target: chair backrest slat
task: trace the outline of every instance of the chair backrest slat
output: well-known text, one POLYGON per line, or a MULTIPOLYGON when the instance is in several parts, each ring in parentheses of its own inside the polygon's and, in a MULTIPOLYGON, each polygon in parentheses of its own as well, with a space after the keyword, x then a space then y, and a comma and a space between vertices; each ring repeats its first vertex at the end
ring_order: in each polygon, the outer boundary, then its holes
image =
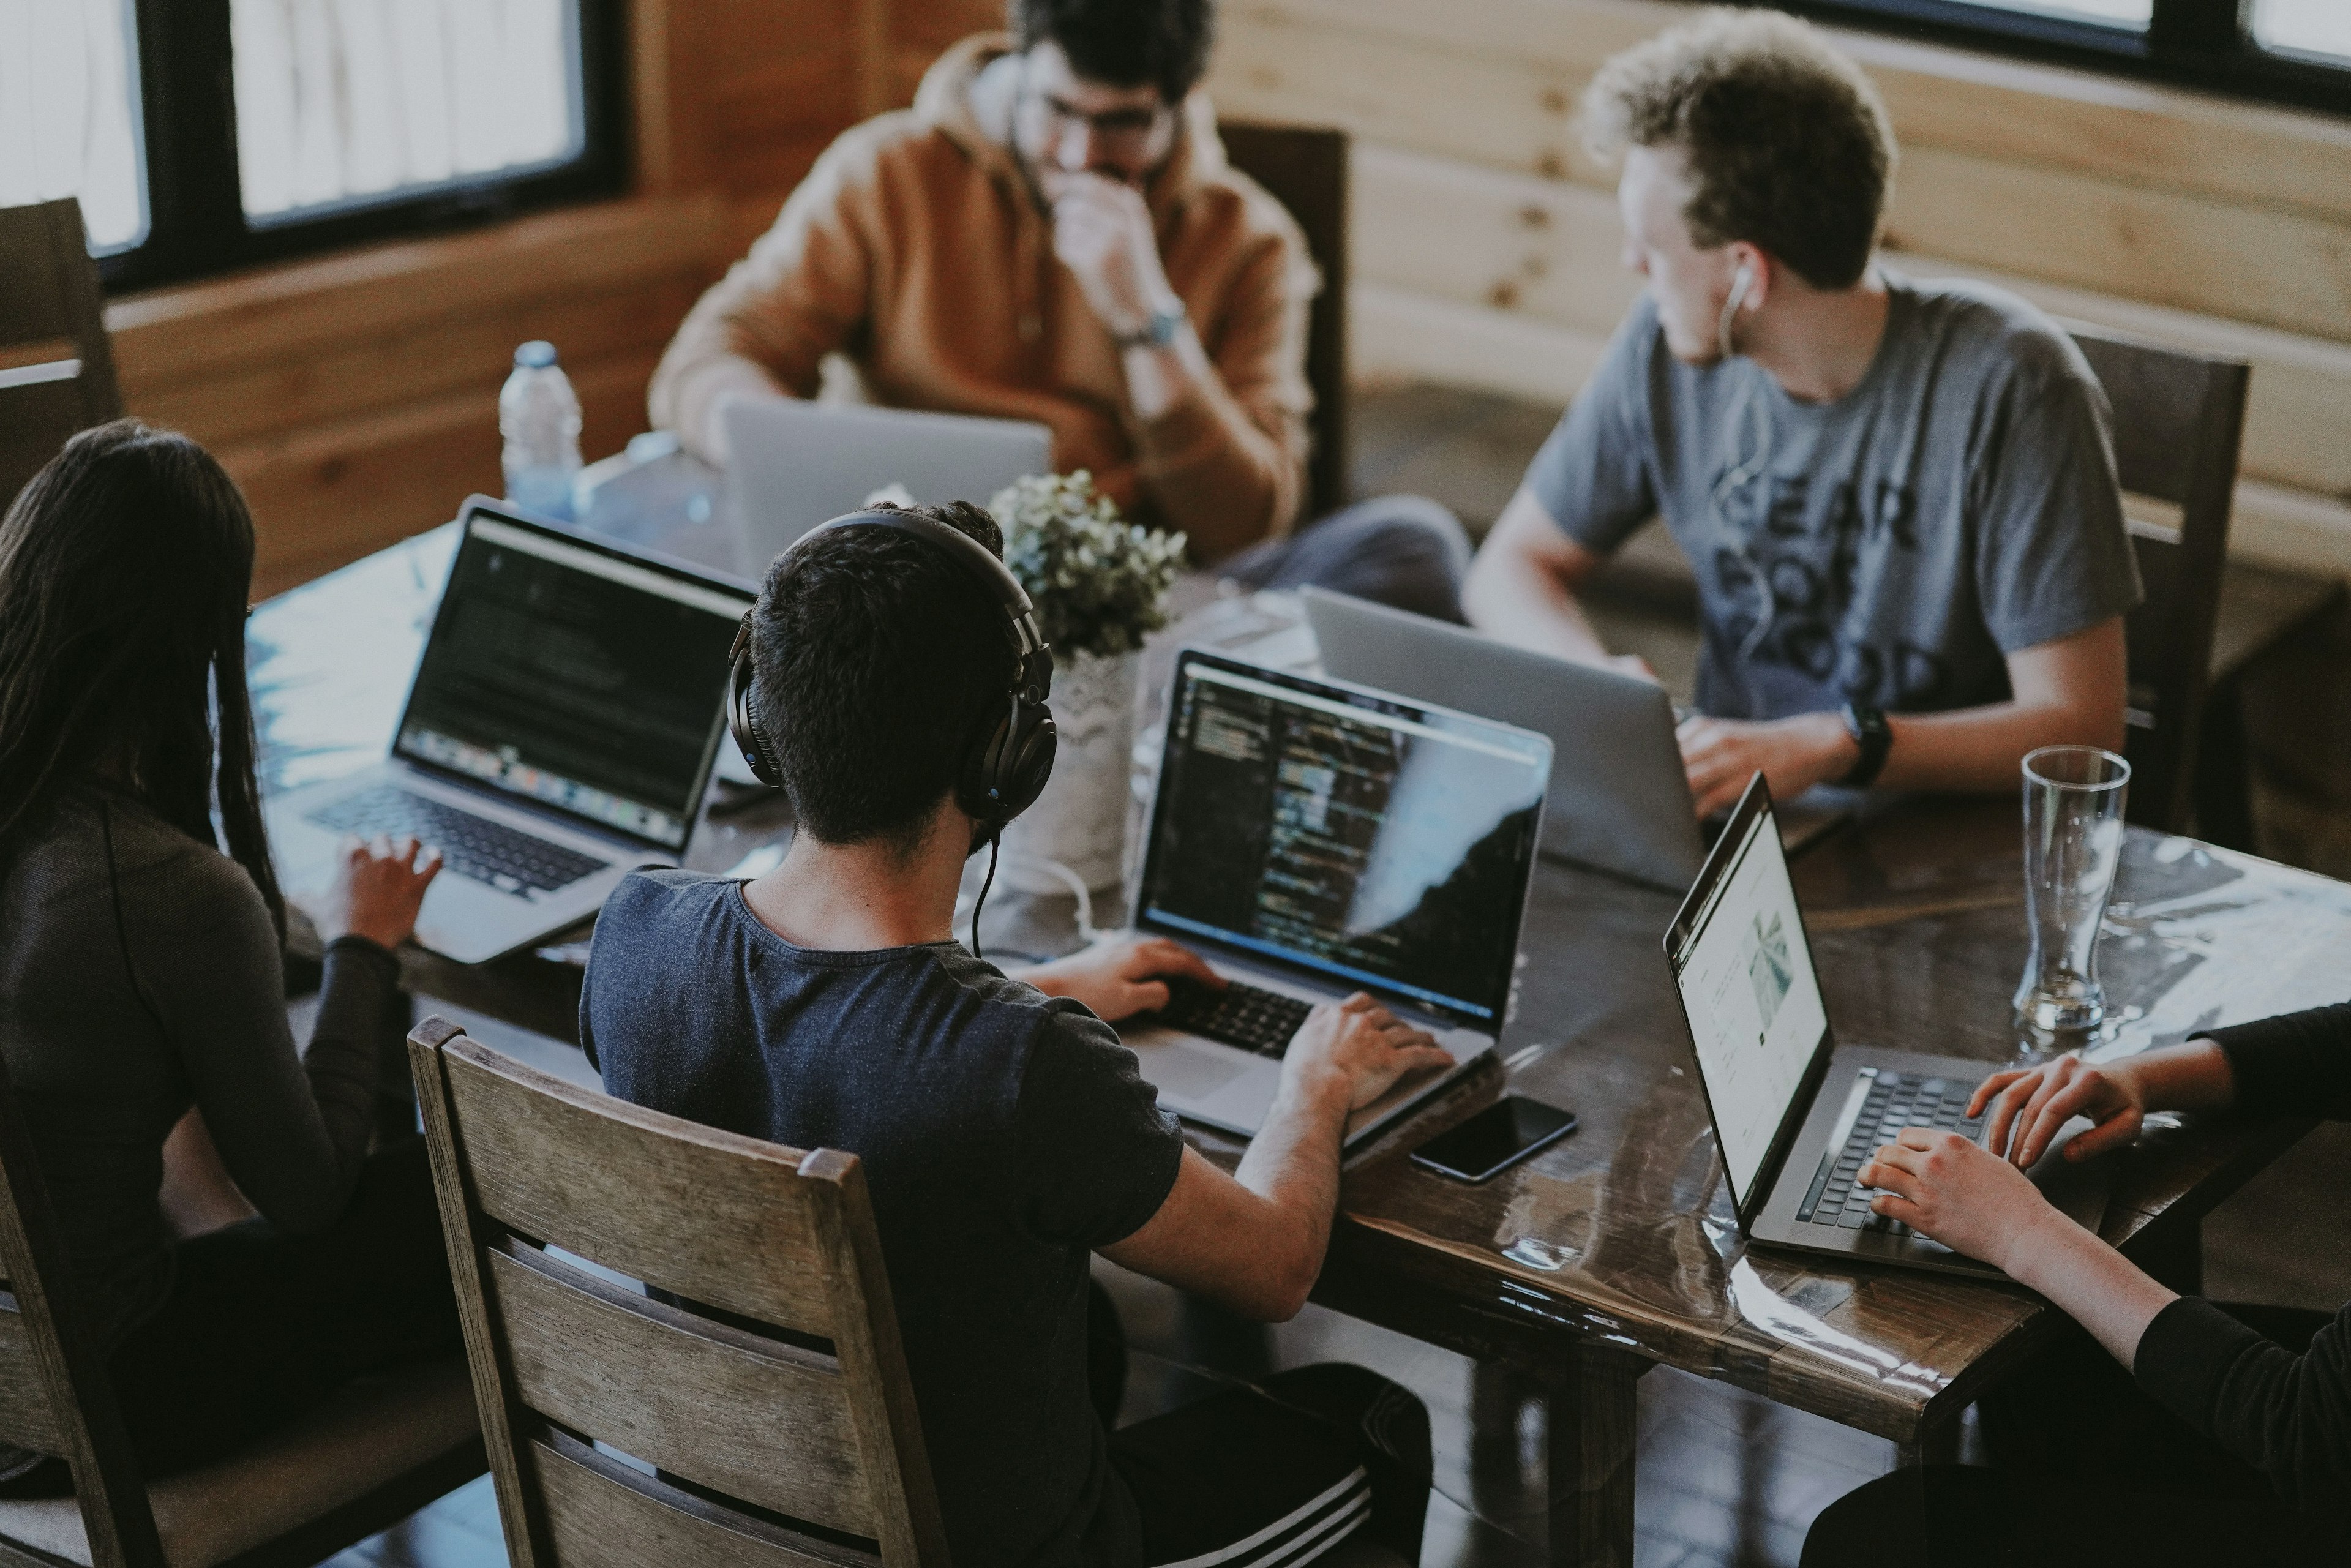
POLYGON ((684 1296, 789 1330, 828 1338, 832 1334, 831 1306, 797 1157, 767 1144, 658 1116, 508 1062, 452 1054, 447 1069, 455 1109, 465 1130, 474 1198, 486 1214, 516 1231, 684 1296))
POLYGON ((608 1563, 769 1565, 817 1561, 900 1568, 945 1562, 945 1544, 862 1170, 852 1157, 823 1150, 804 1154, 618 1102, 502 1057, 435 1018, 411 1034, 411 1052, 510 1559, 520 1568, 608 1563))
POLYGON ((0 1295, 0 1441, 46 1453, 61 1453, 67 1446, 66 1427, 57 1418, 43 1368, 20 1303, 12 1293, 0 1295))
POLYGON ((2116 476, 2121 490, 2179 507, 2178 529, 2134 525, 2132 536, 2146 597, 2127 620, 2128 664, 2134 716, 2127 749, 2134 768, 2129 804, 2131 821, 2172 832, 2191 827, 2193 772, 2226 555, 2250 371, 2243 361, 2216 359, 2069 322, 2068 330, 2104 388, 2112 412, 2116 476))
POLYGON ((534 1258, 518 1247, 488 1252, 495 1315, 507 1346, 518 1396, 526 1406, 573 1429, 590 1433, 669 1472, 781 1513, 870 1538, 879 1533, 838 1359, 735 1331, 611 1285, 556 1260, 534 1258))
POLYGON ((1346 503, 1350 487, 1347 418, 1350 160, 1350 134, 1339 129, 1228 120, 1217 128, 1230 165, 1253 179, 1287 209, 1299 225, 1322 283, 1309 312, 1306 376, 1316 401, 1309 423, 1312 442, 1300 524, 1310 522, 1346 503))
POLYGON ((68 1464, 94 1568, 165 1568, 162 1546, 141 1473, 101 1354, 84 1331, 83 1310, 47 1192, 15 1099, 12 1080, 0 1059, 0 1273, 8 1282, 0 1302, 0 1439, 62 1457, 68 1464))
POLYGON ((694 1563, 698 1568, 853 1568, 869 1559, 764 1521, 737 1515, 559 1436, 529 1445, 528 1463, 548 1507, 549 1549, 560 1568, 637 1568, 654 1563, 694 1563))
POLYGON ((78 201, 68 199, 0 209, 0 509, 5 509, 24 484, 78 431, 120 416, 122 411, 103 315, 103 298, 97 268, 89 253, 78 201))

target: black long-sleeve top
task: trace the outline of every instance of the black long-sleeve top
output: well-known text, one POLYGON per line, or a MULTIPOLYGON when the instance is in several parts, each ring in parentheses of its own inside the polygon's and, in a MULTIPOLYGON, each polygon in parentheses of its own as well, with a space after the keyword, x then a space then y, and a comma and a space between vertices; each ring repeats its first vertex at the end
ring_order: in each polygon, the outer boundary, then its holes
MULTIPOLYGON (((2269 1476, 2283 1498, 2300 1508, 2340 1513, 2351 1503, 2351 1303, 2314 1336, 2306 1354, 2294 1355, 2201 1299, 2181 1298, 2160 1311, 2144 1333, 2134 1359, 2134 1375, 2146 1394, 2269 1476)), ((2210 1031, 2231 1060, 2237 1107, 2255 1115, 2317 1114, 2351 1120, 2351 1003, 2210 1031)))
POLYGON ((378 1040, 399 968, 389 952, 350 937, 329 947, 319 1012, 307 1055, 298 1054, 287 1020, 278 941, 259 892, 240 866, 163 821, 131 796, 94 785, 61 798, 47 826, 0 866, 0 1047, 98 1342, 107 1349, 164 1300, 173 1277, 176 1251, 159 1202, 164 1138, 192 1104, 201 1107, 228 1173, 264 1216, 287 1232, 319 1229, 341 1212, 361 1170, 371 1129, 378 1040))

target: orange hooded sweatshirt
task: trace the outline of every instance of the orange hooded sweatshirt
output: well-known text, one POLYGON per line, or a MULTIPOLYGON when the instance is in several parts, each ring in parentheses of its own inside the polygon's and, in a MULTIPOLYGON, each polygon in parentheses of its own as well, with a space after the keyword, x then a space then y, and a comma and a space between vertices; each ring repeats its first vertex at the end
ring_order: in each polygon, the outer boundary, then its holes
POLYGON ((769 231, 687 315, 650 386, 651 418, 699 456, 724 465, 718 402, 729 393, 816 395, 822 357, 838 350, 858 365, 869 394, 881 404, 1043 422, 1051 428, 1057 470, 1084 469, 1136 519, 1186 531, 1203 562, 1290 529, 1301 499, 1311 395, 1303 372, 1307 309, 1319 283, 1295 221, 1264 189, 1228 165, 1205 95, 1189 96, 1173 152, 1144 186, 1168 282, 1184 301, 1218 381, 1145 423, 1132 413, 1118 349, 1052 251, 1051 222, 1009 146, 1015 86, 1008 37, 980 35, 955 46, 926 73, 912 110, 885 114, 845 131, 820 159, 769 231))

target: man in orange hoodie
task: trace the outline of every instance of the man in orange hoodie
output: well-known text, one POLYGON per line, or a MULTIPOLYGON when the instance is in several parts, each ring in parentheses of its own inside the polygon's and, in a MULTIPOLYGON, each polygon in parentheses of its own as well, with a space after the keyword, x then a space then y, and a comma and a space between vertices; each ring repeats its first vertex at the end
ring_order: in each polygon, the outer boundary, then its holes
POLYGON ((652 420, 707 462, 726 463, 721 407, 735 396, 815 396, 825 355, 839 351, 857 367, 868 395, 885 405, 1040 421, 1052 429, 1057 469, 1084 469, 1134 517, 1187 533, 1195 560, 1257 588, 1313 582, 1456 620, 1468 541, 1449 512, 1416 497, 1361 503, 1298 534, 1311 396, 1303 373, 1307 310, 1319 282, 1295 221, 1268 193, 1226 162, 1210 104, 1195 88, 1207 65, 1214 0, 1011 0, 1012 36, 977 36, 951 48, 925 77, 914 107, 855 126, 828 149, 752 252, 699 301, 674 338, 651 386, 652 420))

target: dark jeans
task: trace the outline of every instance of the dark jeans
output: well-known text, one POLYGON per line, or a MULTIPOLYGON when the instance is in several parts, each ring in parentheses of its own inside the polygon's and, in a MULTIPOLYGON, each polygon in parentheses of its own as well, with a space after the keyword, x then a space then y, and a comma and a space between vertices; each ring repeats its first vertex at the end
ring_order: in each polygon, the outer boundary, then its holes
MULTIPOLYGON (((1823 1512, 1805 1539, 1802 1568, 1910 1562, 1943 1568, 1975 1568, 1979 1564, 2058 1565, 2074 1568, 2294 1564, 2347 1561, 2340 1523, 2289 1510, 2263 1477, 2141 1395, 2126 1371, 2081 1334, 2042 1354, 1980 1406, 1991 1467, 1930 1466, 1890 1474, 1856 1490, 1823 1512)), ((2228 1311, 2285 1347, 2301 1352, 2329 1314, 2232 1305, 2228 1311)))
POLYGON ((1452 622, 1464 622, 1458 595, 1473 553, 1466 531, 1448 508, 1425 497, 1402 494, 1359 501, 1281 538, 1249 548, 1224 564, 1220 574, 1251 591, 1316 586, 1452 622))
POLYGON ((294 1237, 256 1218, 179 1245, 173 1285, 162 1308, 131 1333, 110 1359, 110 1372, 138 1458, 151 1478, 213 1460, 308 1410, 354 1377, 460 1351, 460 1330, 423 1140, 413 1134, 371 1155, 341 1217, 323 1232, 294 1237))
MULTIPOLYGON (((1428 1416, 1420 1402, 1405 1389, 1363 1368, 1332 1363, 1280 1372, 1253 1386, 1226 1388, 1164 1415, 1110 1432, 1110 1459, 1137 1507, 1145 1564, 1174 1563, 1224 1552, 1259 1534, 1248 1550, 1219 1558, 1220 1568, 1302 1563, 1358 1530, 1412 1563, 1418 1561, 1432 1466, 1428 1416)), ((1106 1427, 1113 1427, 1125 1381, 1125 1343, 1109 1296, 1096 1285, 1092 1291, 1090 1371, 1094 1405, 1106 1427)))

